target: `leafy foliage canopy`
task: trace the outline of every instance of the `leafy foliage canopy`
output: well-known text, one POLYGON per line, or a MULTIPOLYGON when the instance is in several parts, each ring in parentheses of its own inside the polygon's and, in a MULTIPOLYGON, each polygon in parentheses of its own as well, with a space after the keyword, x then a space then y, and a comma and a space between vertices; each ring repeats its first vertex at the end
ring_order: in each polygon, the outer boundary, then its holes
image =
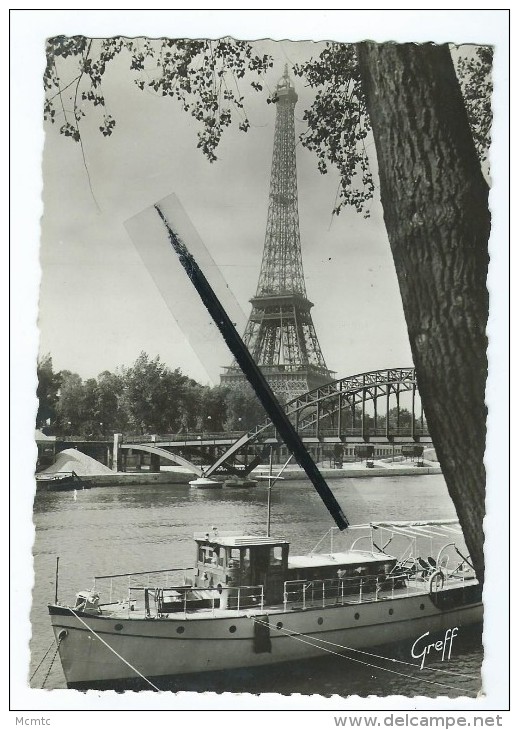
POLYGON ((96 378, 82 379, 78 374, 65 370, 55 373, 50 355, 43 356, 38 364, 38 391, 39 405, 37 426, 45 428, 46 432, 62 436, 73 435, 89 438, 110 435, 116 432, 137 434, 239 431, 245 431, 265 420, 266 415, 250 386, 235 390, 220 386, 214 387, 204 386, 185 375, 177 368, 172 370, 157 357, 151 358, 143 351, 131 366, 119 368, 116 372, 104 371, 96 378))
MULTIPOLYGON (((129 69, 137 74, 134 83, 141 89, 174 99, 202 125, 198 133, 198 147, 210 161, 216 160, 215 152, 224 130, 236 119, 239 129, 246 132, 250 125, 244 106, 238 83, 248 72, 261 76, 274 63, 268 55, 255 55, 249 43, 229 38, 215 40, 161 39, 132 39, 117 37, 106 39, 89 39, 82 36, 67 37, 59 36, 47 40, 47 62, 44 78, 46 96, 44 112, 47 119, 60 125, 60 133, 77 141, 81 140, 80 121, 86 115, 88 106, 98 109, 101 114, 100 133, 110 137, 117 123, 108 111, 103 91, 103 77, 110 63, 119 55, 125 55, 129 61, 129 69)), ((257 91, 262 91, 263 85, 255 80, 251 85, 257 91)))
POLYGON ((492 120, 492 107, 491 103, 492 87, 491 71, 493 58, 493 48, 488 46, 477 46, 474 57, 461 56, 457 63, 457 72, 460 82, 473 138, 479 157, 482 162, 487 159, 490 145, 490 139, 492 120))
MULTIPOLYGON (((212 40, 125 38, 91 39, 81 36, 68 37, 58 36, 47 41, 47 64, 44 76, 46 94, 45 117, 60 126, 60 132, 75 141, 82 143, 80 123, 91 106, 100 113, 99 131, 108 138, 116 127, 116 121, 108 111, 103 91, 103 77, 109 65, 118 56, 126 56, 137 88, 174 100, 200 124, 197 146, 210 162, 217 160, 216 151, 225 129, 234 123, 245 133, 250 127, 240 83, 245 79, 256 93, 262 91, 265 85, 263 77, 273 63, 271 56, 255 54, 253 44, 231 38, 212 40)), ((328 42, 316 58, 294 66, 292 71, 316 91, 314 101, 303 115, 308 127, 301 135, 301 144, 316 154, 318 170, 325 175, 331 165, 339 171, 340 182, 332 213, 338 214, 344 206, 349 206, 369 217, 369 207, 375 188, 368 152, 370 128, 354 44, 328 42)), ((492 48, 480 45, 473 54, 459 57, 457 69, 476 148, 482 162, 487 158, 492 117, 491 104, 491 80, 492 48)), ((277 101, 275 94, 267 98, 268 104, 277 101)))

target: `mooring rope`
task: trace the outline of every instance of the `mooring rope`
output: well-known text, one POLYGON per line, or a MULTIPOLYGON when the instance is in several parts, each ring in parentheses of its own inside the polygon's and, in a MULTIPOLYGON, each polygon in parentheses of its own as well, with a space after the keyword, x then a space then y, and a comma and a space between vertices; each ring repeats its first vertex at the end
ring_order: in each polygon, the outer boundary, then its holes
MULTIPOLYGON (((421 666, 414 663, 399 659, 376 654, 351 647, 345 647, 341 645, 333 643, 321 638, 315 637, 319 641, 330 644, 358 653, 375 658, 390 662, 402 664, 418 669, 422 670, 421 666)), ((468 674, 454 670, 436 667, 425 666, 422 668, 428 671, 450 674, 462 678, 477 680, 478 676, 468 674)))
POLYGON ((49 676, 56 657, 59 650, 59 647, 61 642, 61 638, 60 638, 57 643, 56 649, 55 652, 48 669, 42 683, 41 688, 42 689, 43 689, 49 676))
POLYGON ((157 687, 145 676, 142 673, 123 657, 112 647, 77 614, 73 609, 69 607, 70 612, 97 638, 111 651, 125 664, 133 671, 139 676, 143 679, 152 687, 155 692, 160 692, 159 688, 157 687))
MULTIPOLYGON (((285 633, 289 637, 323 651, 350 661, 361 664, 368 667, 388 672, 408 679, 412 679, 434 685, 458 691, 462 688, 459 687, 411 675, 388 668, 377 665, 351 657, 347 657, 340 653, 306 640, 304 639, 313 638, 298 632, 290 632, 283 628, 279 629, 276 625, 276 629, 285 633)), ((256 622, 264 626, 270 626, 270 625, 255 618, 256 617, 250 617, 256 622)), ((348 647, 341 647, 341 645, 336 645, 337 647, 348 649, 348 647)), ((477 695, 473 689, 468 691, 473 692, 477 695)))
MULTIPOLYGON (((419 669, 420 665, 408 661, 376 654, 374 653, 343 645, 315 636, 311 636, 312 639, 332 646, 361 654, 386 661, 396 663, 403 664, 414 668, 419 669)), ((454 670, 424 666, 423 669, 430 671, 451 674, 458 677, 476 680, 479 678, 475 675, 472 675, 454 670)))
POLYGON ((54 638, 49 647, 43 656, 41 660, 36 668, 30 677, 29 682, 32 681, 32 680, 50 651, 53 646, 55 642, 54 638))

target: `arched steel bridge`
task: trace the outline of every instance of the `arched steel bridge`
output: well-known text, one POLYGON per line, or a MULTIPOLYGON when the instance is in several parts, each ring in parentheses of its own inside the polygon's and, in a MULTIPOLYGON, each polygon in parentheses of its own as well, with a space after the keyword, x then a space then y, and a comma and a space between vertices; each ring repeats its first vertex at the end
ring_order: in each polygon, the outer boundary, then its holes
MULTIPOLYGON (((430 441, 417 391, 415 368, 410 367, 379 370, 350 376, 330 383, 303 394, 285 404, 284 408, 305 443, 361 443, 365 442, 392 443, 415 441, 430 441), (401 421, 400 394, 410 392, 410 407, 405 424, 401 421), (384 415, 379 415, 379 403, 382 398, 384 415), (370 402, 373 415, 367 415, 366 406, 370 402), (395 406, 390 409, 391 400, 395 406)), ((267 421, 231 440, 223 435, 212 434, 210 438, 194 440, 188 443, 186 438, 180 436, 169 438, 154 437, 155 443, 143 443, 132 439, 132 443, 120 444, 123 449, 141 450, 189 468, 195 473, 209 476, 217 471, 237 472, 232 462, 240 451, 253 444, 266 444, 278 443, 277 434, 271 422, 267 421), (191 448, 199 452, 208 445, 220 450, 220 454, 213 463, 204 469, 168 449, 191 448)), ((261 459, 261 455, 246 466, 246 472, 250 471, 261 459)))

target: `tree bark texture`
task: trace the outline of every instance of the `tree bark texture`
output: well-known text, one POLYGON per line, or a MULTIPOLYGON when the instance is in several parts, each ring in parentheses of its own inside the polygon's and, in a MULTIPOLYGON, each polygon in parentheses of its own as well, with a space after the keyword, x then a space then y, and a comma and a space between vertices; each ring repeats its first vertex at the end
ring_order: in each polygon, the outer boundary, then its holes
POLYGON ((357 48, 364 93, 376 145, 384 217, 400 287, 420 393, 430 433, 479 579, 484 577, 484 553, 485 476, 484 459, 486 432, 485 384, 487 375, 486 328, 488 313, 488 293, 486 287, 490 225, 488 187, 481 172, 459 86, 447 46, 363 42, 357 48))

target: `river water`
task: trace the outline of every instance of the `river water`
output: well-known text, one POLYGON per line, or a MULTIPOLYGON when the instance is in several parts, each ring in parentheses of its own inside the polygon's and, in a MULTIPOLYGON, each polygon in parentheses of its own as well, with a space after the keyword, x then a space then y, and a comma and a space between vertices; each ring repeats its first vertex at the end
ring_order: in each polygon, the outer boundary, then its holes
MULTIPOLYGON (((78 492, 76 501, 72 493, 37 493, 34 504, 35 539, 34 552, 35 579, 32 605, 31 676, 53 639, 46 605, 54 600, 55 557, 60 556, 59 599, 62 603, 73 602, 76 591, 91 587, 92 576, 190 566, 195 560, 193 532, 207 532, 214 524, 222 532, 227 530, 257 534, 265 534, 267 487, 263 483, 252 489, 204 491, 181 485, 126 486, 97 488, 78 492)), ((379 695, 474 697, 481 687, 480 672, 483 653, 479 633, 463 631, 453 646, 450 663, 442 663, 432 656, 427 666, 444 671, 421 671, 413 667, 367 656, 344 657, 326 654, 320 659, 258 670, 241 670, 202 677, 174 678, 160 688, 174 691, 263 692, 333 695, 379 695)), ((352 525, 375 520, 398 520, 456 518, 442 475, 418 475, 414 476, 333 479, 329 484, 352 525)), ((278 483, 273 489, 271 535, 290 539, 292 555, 311 550, 334 523, 309 482, 301 480, 278 483)), ((67 687, 57 657, 44 685, 50 689, 67 687)), ((375 653, 411 662, 410 641, 375 653)), ((53 649, 30 682, 30 686, 41 687, 53 654, 53 649)))

